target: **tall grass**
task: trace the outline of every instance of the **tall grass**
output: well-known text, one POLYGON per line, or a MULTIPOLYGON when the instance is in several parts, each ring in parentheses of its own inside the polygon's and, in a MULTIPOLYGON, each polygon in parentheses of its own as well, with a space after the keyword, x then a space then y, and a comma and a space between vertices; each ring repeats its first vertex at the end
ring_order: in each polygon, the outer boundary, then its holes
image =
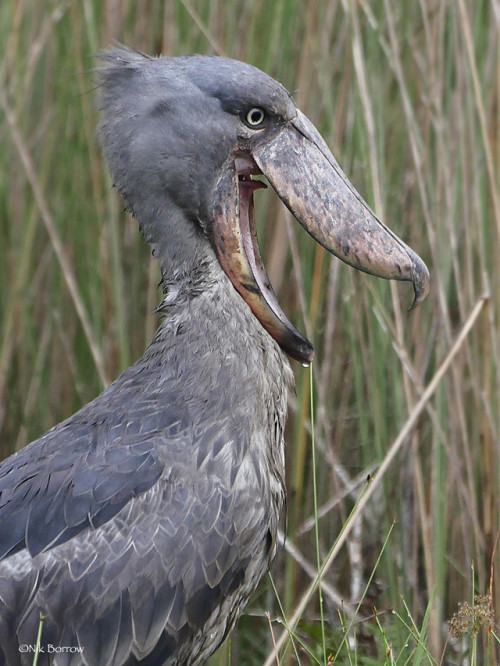
MULTIPOLYGON (((472 636, 450 636, 447 622, 462 603, 480 595, 490 596, 493 613, 499 614, 500 380, 500 4, 498 0, 437 1, 355 0, 233 0, 1 0, 0 13, 0 456, 14 452, 93 397, 143 350, 155 330, 159 274, 139 233, 110 184, 95 137, 96 115, 89 71, 95 64, 92 54, 115 39, 150 53, 221 53, 253 63, 284 82, 322 133, 356 186, 386 222, 426 259, 432 273, 432 296, 416 312, 405 312, 411 300, 409 289, 360 274, 332 259, 295 224, 272 193, 258 193, 260 238, 268 270, 285 309, 316 343, 314 392, 320 558, 323 563, 362 493, 367 475, 372 478, 322 576, 327 656, 338 654, 336 663, 380 664, 385 663, 498 663, 500 656, 489 627, 472 636)), ((288 536, 272 571, 287 622, 298 616, 296 653, 279 647, 279 663, 312 662, 302 643, 323 663, 317 594, 306 606, 300 602, 317 570, 310 436, 310 375, 296 366, 297 394, 292 398, 287 450, 288 536)), ((216 665, 277 663, 265 610, 274 621, 282 613, 271 587, 263 582, 232 640, 211 662, 216 665)), ((283 624, 271 623, 278 647, 283 624)))

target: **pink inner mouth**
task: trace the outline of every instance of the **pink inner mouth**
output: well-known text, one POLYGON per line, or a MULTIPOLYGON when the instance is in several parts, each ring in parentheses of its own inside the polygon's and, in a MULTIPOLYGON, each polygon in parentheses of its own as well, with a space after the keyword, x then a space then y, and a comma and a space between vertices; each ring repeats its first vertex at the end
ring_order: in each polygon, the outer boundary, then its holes
POLYGON ((254 219, 254 209, 253 192, 258 189, 267 188, 266 184, 258 180, 252 180, 250 175, 239 175, 239 194, 240 226, 245 252, 258 285, 262 289, 263 286, 269 288, 269 281, 261 258, 254 219))
POLYGON ((245 252, 255 278, 259 288, 267 294, 271 288, 270 282, 265 269, 260 253, 254 219, 254 209, 253 192, 258 189, 267 189, 267 185, 261 181, 252 179, 252 175, 263 175, 261 171, 251 156, 247 154, 241 154, 234 160, 238 176, 239 196, 240 228, 245 252))

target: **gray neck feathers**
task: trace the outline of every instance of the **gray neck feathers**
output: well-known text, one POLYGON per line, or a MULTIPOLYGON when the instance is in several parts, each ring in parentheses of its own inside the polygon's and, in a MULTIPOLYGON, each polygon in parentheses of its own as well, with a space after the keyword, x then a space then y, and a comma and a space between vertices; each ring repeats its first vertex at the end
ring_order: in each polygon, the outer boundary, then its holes
POLYGON ((139 219, 140 229, 146 240, 152 246, 153 254, 160 264, 162 277, 162 286, 166 295, 165 304, 181 303, 190 300, 216 283, 227 282, 230 289, 233 289, 219 263, 211 242, 197 221, 190 220, 178 207, 167 200, 164 205, 155 207, 148 205, 142 211, 134 207, 134 211, 139 219))

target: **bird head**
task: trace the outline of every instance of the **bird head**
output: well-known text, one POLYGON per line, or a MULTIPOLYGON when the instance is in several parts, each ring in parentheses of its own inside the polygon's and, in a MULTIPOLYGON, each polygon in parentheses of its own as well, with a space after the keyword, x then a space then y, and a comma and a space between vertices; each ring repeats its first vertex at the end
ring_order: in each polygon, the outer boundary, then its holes
MULTIPOLYGON (((413 282, 416 306, 429 291, 429 273, 421 258, 378 219, 343 173, 322 137, 281 84, 253 66, 223 57, 197 55, 153 58, 119 46, 100 55, 105 65, 99 70, 102 114, 101 137, 114 182, 136 216, 165 218, 159 209, 181 210, 192 227, 201 231, 214 250, 223 271, 265 329, 289 355, 307 365, 313 359, 314 347, 290 322, 279 305, 260 256, 253 216, 253 192, 267 185, 253 176, 264 175, 279 197, 309 234, 331 253, 353 267, 379 277, 413 282)), ((147 239, 154 244, 162 233, 157 224, 154 232, 143 228, 147 239)))

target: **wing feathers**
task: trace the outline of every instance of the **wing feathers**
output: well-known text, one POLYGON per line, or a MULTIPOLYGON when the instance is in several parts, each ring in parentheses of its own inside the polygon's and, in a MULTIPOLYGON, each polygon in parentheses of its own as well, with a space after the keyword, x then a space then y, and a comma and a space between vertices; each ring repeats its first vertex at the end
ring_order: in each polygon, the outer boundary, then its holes
POLYGON ((117 447, 116 453, 108 450, 104 453, 93 451, 81 450, 89 440, 73 448, 46 454, 43 446, 28 446, 0 467, 0 559, 27 547, 33 557, 42 552, 67 541, 88 527, 98 528, 114 517, 130 500, 147 491, 157 482, 163 470, 163 465, 159 463, 151 451, 153 444, 149 442, 117 447), (106 456, 113 461, 113 466, 104 462, 106 456))

